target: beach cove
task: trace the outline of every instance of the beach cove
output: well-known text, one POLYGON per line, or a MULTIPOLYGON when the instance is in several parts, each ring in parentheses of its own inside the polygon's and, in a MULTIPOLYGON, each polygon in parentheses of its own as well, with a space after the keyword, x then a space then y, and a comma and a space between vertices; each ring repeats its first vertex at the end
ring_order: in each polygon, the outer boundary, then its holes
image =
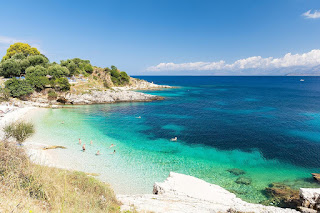
MULTIPOLYGON (((239 197, 247 201, 258 203, 267 199, 262 192, 268 185, 274 182, 284 182, 296 188, 305 187, 318 187, 317 183, 313 182, 310 173, 314 172, 317 168, 301 166, 294 159, 290 161, 279 158, 271 159, 262 151, 256 148, 249 151, 236 149, 230 150, 217 149, 208 145, 195 142, 191 143, 185 139, 192 137, 185 132, 190 128, 182 124, 193 120, 197 115, 190 113, 184 113, 177 111, 172 111, 173 104, 183 106, 183 102, 194 101, 203 88, 211 88, 215 93, 215 106, 226 106, 226 101, 221 100, 223 93, 233 89, 231 85, 215 85, 211 86, 203 85, 199 87, 185 87, 180 89, 156 91, 150 93, 166 97, 166 101, 160 101, 144 103, 121 103, 109 105, 98 105, 78 106, 61 109, 38 109, 29 115, 35 123, 37 132, 29 141, 44 145, 65 145, 67 149, 50 150, 50 155, 55 163, 61 167, 99 174, 98 178, 111 184, 117 194, 132 194, 151 193, 154 182, 160 182, 167 178, 170 171, 191 175, 202 179, 210 183, 216 184, 234 193, 239 197), (238 168, 245 172, 244 177, 250 179, 251 183, 247 185, 236 183, 238 176, 226 171, 233 168, 238 168), (83 153, 78 142, 79 137, 88 149, 83 153), (178 136, 178 142, 171 142, 170 138, 178 136), (100 157, 95 155, 98 149, 101 153, 100 157), (112 144, 116 144, 113 149, 107 148, 112 144), (117 154, 110 155, 115 149, 117 154), (89 145, 92 139, 94 145, 89 145), (162 136, 158 137, 161 132, 162 136)), ((272 120, 275 112, 275 107, 255 107, 251 109, 239 109, 228 112, 224 107, 214 107, 210 106, 206 111, 236 116, 241 118, 254 116, 261 120, 272 120)), ((258 97, 241 97, 245 103, 261 104, 258 97)), ((172 83, 167 80, 159 83, 172 83)), ((238 89, 239 85, 233 86, 238 89)))

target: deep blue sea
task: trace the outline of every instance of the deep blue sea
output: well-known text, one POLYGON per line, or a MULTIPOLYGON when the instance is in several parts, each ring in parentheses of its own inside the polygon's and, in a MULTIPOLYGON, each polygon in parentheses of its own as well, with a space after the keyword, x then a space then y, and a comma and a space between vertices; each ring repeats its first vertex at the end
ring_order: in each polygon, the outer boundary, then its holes
POLYGON ((163 181, 171 171, 192 175, 221 186, 235 193, 243 199, 254 202, 260 202, 267 199, 262 191, 272 182, 284 182, 295 188, 304 187, 320 187, 312 179, 311 172, 320 172, 320 77, 302 77, 305 81, 300 81, 301 77, 223 77, 137 76, 138 78, 159 84, 175 86, 178 88, 144 92, 165 97, 166 100, 142 103, 124 103, 101 105, 81 106, 56 110, 46 110, 37 121, 37 132, 33 139, 44 140, 56 145, 58 137, 60 145, 65 145, 69 149, 59 151, 59 155, 68 157, 63 161, 68 166, 73 165, 81 159, 76 168, 101 174, 100 178, 109 182, 120 193, 152 193, 152 184, 156 181, 163 181), (249 185, 236 183, 238 176, 226 171, 236 167, 246 172, 242 176, 252 181, 249 185), (77 144, 79 136, 84 141, 94 140, 94 145, 83 154, 77 144), (116 155, 109 155, 108 147, 111 143, 116 144, 116 155), (93 154, 98 150, 106 154, 97 157, 93 154), (174 137, 178 137, 177 143, 169 140, 174 137), (62 120, 65 122, 65 126, 57 125, 62 120))

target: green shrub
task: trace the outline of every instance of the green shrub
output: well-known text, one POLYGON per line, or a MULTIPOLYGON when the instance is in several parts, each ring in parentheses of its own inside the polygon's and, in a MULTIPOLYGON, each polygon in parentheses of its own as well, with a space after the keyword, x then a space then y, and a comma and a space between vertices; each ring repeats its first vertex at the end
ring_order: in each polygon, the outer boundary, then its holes
POLYGON ((8 80, 5 83, 5 88, 7 88, 10 92, 11 96, 14 97, 21 98, 27 95, 32 93, 34 91, 31 85, 25 80, 19 80, 15 78, 8 80))
POLYGON ((21 144, 29 137, 35 132, 34 127, 32 123, 24 122, 16 122, 6 125, 4 128, 5 136, 7 139, 11 137, 15 139, 20 144, 21 144))
POLYGON ((48 99, 51 100, 56 100, 58 96, 56 92, 52 89, 51 88, 48 92, 48 99))
POLYGON ((68 76, 70 74, 69 70, 65 67, 61 66, 57 64, 56 65, 50 66, 48 69, 48 74, 52 76, 55 79, 60 78, 66 76, 68 76))
POLYGON ((1 88, 0 91, 0 101, 9 101, 10 95, 11 95, 9 89, 5 88, 1 88))
POLYGON ((62 91, 66 91, 70 90, 71 85, 70 84, 67 78, 63 77, 59 78, 54 81, 55 85, 56 88, 62 91))

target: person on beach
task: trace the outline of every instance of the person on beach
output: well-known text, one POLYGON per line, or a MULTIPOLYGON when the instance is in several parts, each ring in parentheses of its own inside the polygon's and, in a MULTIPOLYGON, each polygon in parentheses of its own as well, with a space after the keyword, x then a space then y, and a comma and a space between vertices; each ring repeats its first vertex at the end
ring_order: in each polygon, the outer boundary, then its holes
POLYGON ((81 145, 81 139, 79 137, 79 145, 81 145))
POLYGON ((112 144, 109 146, 109 149, 115 146, 116 145, 112 144))
POLYGON ((85 146, 85 144, 83 144, 82 149, 83 153, 86 149, 85 146))
POLYGON ((100 155, 100 151, 98 150, 96 154, 96 156, 100 155))

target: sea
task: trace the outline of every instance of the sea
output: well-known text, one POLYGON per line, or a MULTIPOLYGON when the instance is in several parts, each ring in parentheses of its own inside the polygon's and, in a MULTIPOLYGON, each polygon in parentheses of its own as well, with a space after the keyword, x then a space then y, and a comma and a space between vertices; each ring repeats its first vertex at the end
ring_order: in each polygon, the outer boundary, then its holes
POLYGON ((51 145, 61 145, 68 148, 54 150, 55 161, 66 168, 98 174, 98 178, 109 183, 117 194, 131 194, 152 193, 154 182, 163 182, 171 171, 191 175, 222 187, 234 193, 239 197, 250 202, 259 203, 268 199, 264 189, 273 183, 284 183, 294 188, 320 186, 312 178, 311 172, 320 172, 320 77, 260 77, 188 76, 134 76, 158 84, 175 86, 175 88, 141 92, 165 97, 162 101, 72 106, 61 109, 44 109, 32 114, 32 119, 37 131, 29 140, 51 145), (84 153, 78 142, 79 138, 87 145, 84 153), (241 170, 241 176, 229 171, 233 169, 241 170), (98 149, 101 155, 95 155, 98 149), (169 140, 176 137, 176 141, 169 140))

